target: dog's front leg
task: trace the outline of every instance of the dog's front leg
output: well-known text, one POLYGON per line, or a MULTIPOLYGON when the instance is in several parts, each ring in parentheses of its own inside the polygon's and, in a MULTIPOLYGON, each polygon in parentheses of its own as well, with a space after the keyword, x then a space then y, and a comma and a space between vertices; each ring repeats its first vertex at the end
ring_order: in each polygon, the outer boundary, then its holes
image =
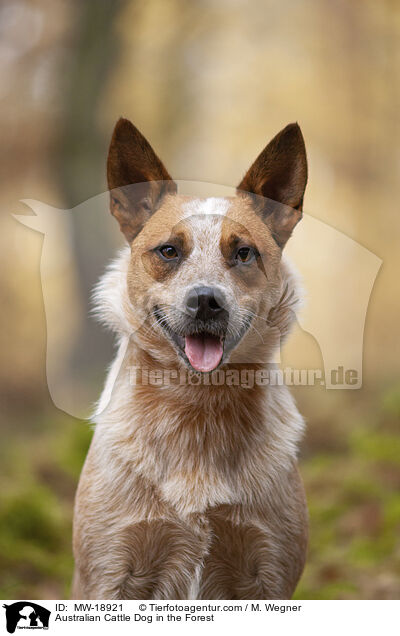
POLYGON ((185 599, 190 597, 190 591, 207 549, 206 535, 194 527, 176 520, 156 520, 137 523, 127 527, 107 543, 94 545, 93 540, 85 541, 84 555, 81 553, 83 568, 77 560, 77 570, 75 574, 73 594, 75 598, 122 599, 185 599))
POLYGON ((271 488, 269 495, 263 502, 251 507, 243 506, 220 506, 209 511, 208 516, 212 537, 207 555, 204 561, 199 598, 208 599, 291 599, 303 569, 306 556, 308 533, 308 517, 303 485, 295 464, 287 474, 283 472, 276 489, 271 488))

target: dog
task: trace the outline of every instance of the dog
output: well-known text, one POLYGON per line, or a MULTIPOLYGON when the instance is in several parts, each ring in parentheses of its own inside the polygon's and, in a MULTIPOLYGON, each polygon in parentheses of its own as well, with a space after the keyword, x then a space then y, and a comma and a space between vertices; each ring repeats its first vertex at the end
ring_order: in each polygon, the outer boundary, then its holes
POLYGON ((97 286, 95 297, 101 319, 118 335, 118 349, 94 418, 95 431, 79 482, 75 504, 73 540, 75 567, 72 597, 86 599, 290 599, 304 568, 308 538, 308 517, 305 495, 295 456, 305 426, 286 385, 262 381, 243 386, 231 379, 245 369, 264 379, 278 347, 290 330, 300 298, 298 278, 281 253, 301 215, 307 178, 307 162, 304 140, 298 124, 290 124, 272 139, 246 173, 233 197, 198 198, 178 194, 176 184, 146 139, 127 119, 117 121, 109 148, 107 171, 111 210, 128 243, 97 286), (213 381, 224 373, 225 382, 213 381), (147 372, 137 379, 138 368, 147 372))

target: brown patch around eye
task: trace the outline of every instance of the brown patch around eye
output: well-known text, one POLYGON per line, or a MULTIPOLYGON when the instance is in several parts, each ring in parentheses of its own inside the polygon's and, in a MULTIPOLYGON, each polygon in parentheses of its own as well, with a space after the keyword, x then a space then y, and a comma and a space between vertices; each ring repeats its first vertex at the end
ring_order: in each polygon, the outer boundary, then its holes
POLYGON ((266 273, 263 262, 263 258, 259 253, 253 238, 246 228, 239 223, 230 219, 226 218, 223 220, 220 243, 220 248, 226 264, 231 270, 238 282, 244 284, 247 288, 260 283, 260 274, 266 277, 266 273), (237 254, 239 249, 249 247, 254 250, 255 256, 253 263, 247 263, 236 259, 237 254))
POLYGON ((242 240, 234 233, 225 234, 222 230, 221 234, 220 245, 221 252, 225 260, 230 266, 234 264, 234 257, 237 250, 242 240))
POLYGON ((190 235, 187 228, 182 224, 178 224, 167 238, 158 245, 148 248, 142 255, 142 261, 146 271, 153 279, 162 282, 172 277, 175 273, 184 259, 187 257, 192 249, 192 243, 190 235), (168 258, 166 254, 160 253, 160 249, 169 246, 176 250, 176 257, 168 258))
POLYGON ((247 289, 262 285, 265 281, 267 275, 260 255, 258 255, 254 261, 247 266, 246 264, 233 266, 231 268, 232 275, 237 283, 238 284, 243 286, 247 289))
POLYGON ((162 282, 173 276, 179 264, 179 260, 174 259, 168 260, 163 259, 154 249, 146 252, 141 255, 142 262, 146 272, 155 280, 159 282, 162 282))

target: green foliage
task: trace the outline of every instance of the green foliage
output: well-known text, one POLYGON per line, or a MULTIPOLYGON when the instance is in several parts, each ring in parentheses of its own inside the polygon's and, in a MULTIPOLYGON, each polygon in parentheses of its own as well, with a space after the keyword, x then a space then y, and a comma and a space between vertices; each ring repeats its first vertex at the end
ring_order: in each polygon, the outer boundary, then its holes
POLYGON ((78 479, 88 450, 92 435, 92 430, 88 423, 84 422, 80 422, 72 424, 59 435, 54 441, 53 450, 54 454, 54 458, 58 466, 74 479, 78 479))
POLYGON ((24 543, 28 542, 39 547, 48 546, 49 549, 55 549, 59 547, 62 534, 62 518, 57 500, 49 490, 37 484, 27 485, 24 490, 13 495, 9 495, 0 504, 0 537, 7 542, 24 543))
MULTIPOLYGON (((317 446, 313 447, 303 463, 301 471, 305 482, 310 514, 310 539, 309 556, 304 574, 296 591, 295 598, 339 599, 400 598, 400 447, 397 392, 385 393, 382 400, 376 399, 375 403, 383 405, 374 409, 360 400, 358 417, 345 417, 344 426, 338 427, 333 414, 331 425, 342 438, 342 450, 333 449, 330 455, 325 446, 322 453, 317 446)), ((312 441, 317 425, 310 423, 309 437, 312 441)), ((321 439, 321 430, 315 438, 321 439)))
POLYGON ((73 498, 78 477, 89 445, 92 432, 88 424, 57 414, 54 418, 38 423, 32 422, 29 430, 17 431, 9 435, 0 471, 4 494, 0 503, 0 598, 60 598, 68 596, 73 566, 71 542, 73 498))
POLYGON ((400 387, 396 386, 396 387, 389 389, 384 393, 382 401, 383 408, 386 412, 395 417, 400 418, 400 387))
MULTIPOLYGON (((355 396, 356 411, 341 409, 340 424, 334 411, 329 422, 310 421, 305 441, 305 456, 301 463, 310 512, 310 542, 306 568, 295 594, 296 599, 325 599, 400 598, 400 451, 397 414, 397 393, 392 391, 375 400, 375 410, 355 396), (329 435, 324 435, 327 426, 329 435)), ((73 569, 71 542, 73 499, 79 474, 91 439, 92 431, 89 425, 57 413, 54 418, 31 422, 29 430, 12 430, 0 452, 0 474, 3 486, 3 495, 0 506, 0 597, 5 598, 61 598, 68 595, 73 569)), ((305 413, 311 412, 306 403, 300 406, 305 413)))
POLYGON ((382 431, 357 430, 351 437, 351 442, 355 454, 372 461, 379 461, 391 464, 396 464, 400 466, 400 437, 393 434, 389 434, 382 431))

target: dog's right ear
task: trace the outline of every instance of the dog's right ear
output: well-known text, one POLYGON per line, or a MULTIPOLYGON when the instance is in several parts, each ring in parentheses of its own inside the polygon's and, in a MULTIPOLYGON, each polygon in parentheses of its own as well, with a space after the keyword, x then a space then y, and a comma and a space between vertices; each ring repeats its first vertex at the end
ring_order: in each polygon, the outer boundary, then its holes
POLYGON ((161 161, 145 138, 129 120, 120 118, 114 129, 109 150, 107 164, 107 171, 108 187, 110 191, 110 210, 112 214, 118 221, 121 229, 129 243, 136 237, 146 222, 158 207, 163 196, 168 193, 176 193, 177 187, 161 161))

